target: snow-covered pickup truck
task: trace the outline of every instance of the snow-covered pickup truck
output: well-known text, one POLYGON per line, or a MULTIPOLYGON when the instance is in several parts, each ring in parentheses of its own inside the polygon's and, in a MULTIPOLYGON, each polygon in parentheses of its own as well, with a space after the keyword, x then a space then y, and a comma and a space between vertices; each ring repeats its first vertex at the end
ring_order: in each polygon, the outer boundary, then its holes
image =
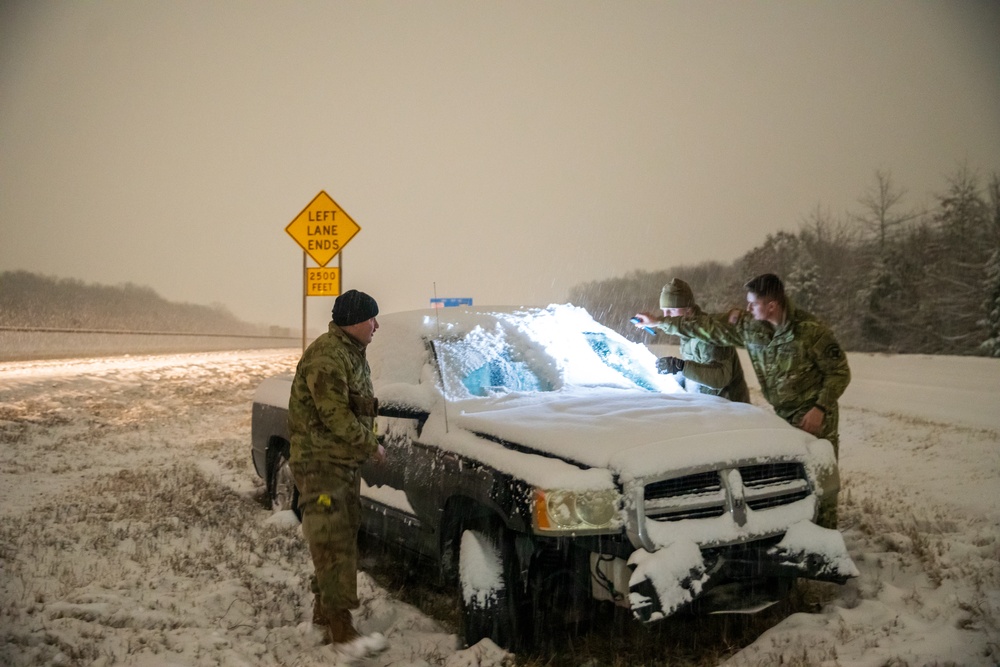
MULTIPOLYGON (((363 531, 429 558, 460 593, 467 644, 486 637, 515 650, 548 625, 604 602, 626 607, 640 622, 655 622, 687 607, 708 611, 757 610, 780 598, 797 577, 842 583, 857 573, 840 533, 814 524, 820 497, 838 492, 839 478, 832 446, 788 425, 769 410, 714 397, 684 393, 671 376, 657 374, 653 353, 594 321, 586 311, 567 304, 540 309, 449 309, 384 315, 368 353, 380 414, 377 427, 387 452, 386 462, 362 467, 363 531)), ((268 378, 254 395, 251 456, 276 509, 291 509, 297 496, 288 467, 287 407, 290 377, 268 378)))

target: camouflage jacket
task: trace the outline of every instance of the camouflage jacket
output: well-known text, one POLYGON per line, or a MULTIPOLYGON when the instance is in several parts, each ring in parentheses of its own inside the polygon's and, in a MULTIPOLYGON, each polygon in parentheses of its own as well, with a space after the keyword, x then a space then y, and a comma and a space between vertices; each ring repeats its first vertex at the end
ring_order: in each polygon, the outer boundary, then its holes
POLYGON ((755 320, 744 310, 734 324, 729 323, 727 314, 709 315, 703 313, 691 318, 665 318, 656 324, 663 330, 677 335, 694 337, 719 345, 738 345, 746 348, 764 396, 780 416, 796 426, 808 409, 819 406, 827 415, 820 436, 837 442, 838 400, 850 382, 850 371, 846 357, 829 328, 809 314, 789 304, 784 324, 776 328, 768 322, 755 320))
POLYGON ((357 467, 374 453, 378 445, 374 431, 377 402, 374 397, 369 366, 366 359, 364 347, 348 335, 339 327, 331 323, 328 332, 316 339, 304 352, 298 364, 292 384, 288 413, 288 424, 290 436, 290 462, 294 468, 327 463, 357 467))
MULTIPOLYGON (((736 350, 731 346, 715 345, 696 338, 677 334, 681 340, 680 353, 685 362, 682 374, 686 380, 685 387, 690 393, 703 393, 721 396, 737 402, 750 402, 749 392, 736 350)), ((695 307, 694 318, 702 314, 700 308, 695 307)), ((666 331, 672 333, 667 326, 666 331)))

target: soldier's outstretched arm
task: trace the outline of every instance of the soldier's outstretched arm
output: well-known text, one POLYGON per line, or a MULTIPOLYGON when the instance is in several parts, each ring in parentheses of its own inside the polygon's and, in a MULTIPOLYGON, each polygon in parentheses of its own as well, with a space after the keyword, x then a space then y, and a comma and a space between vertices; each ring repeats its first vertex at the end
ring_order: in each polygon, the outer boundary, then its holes
POLYGON ((652 322, 654 326, 669 334, 686 336, 722 346, 744 346, 743 324, 744 318, 739 318, 736 323, 729 323, 729 313, 712 314, 700 313, 694 316, 686 317, 663 317, 652 322))

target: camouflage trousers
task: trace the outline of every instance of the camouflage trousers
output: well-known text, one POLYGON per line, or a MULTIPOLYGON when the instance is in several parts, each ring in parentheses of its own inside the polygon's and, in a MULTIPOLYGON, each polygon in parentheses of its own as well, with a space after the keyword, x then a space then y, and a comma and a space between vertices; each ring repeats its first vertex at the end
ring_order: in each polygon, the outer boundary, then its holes
POLYGON ((359 607, 357 590, 358 533, 361 523, 360 500, 360 476, 356 468, 331 464, 301 466, 292 470, 300 494, 299 504, 302 514, 302 529, 312 557, 314 568, 311 586, 320 610, 325 613, 359 607))
MULTIPOLYGON (((817 509, 816 524, 822 527, 833 529, 838 529, 838 498, 840 486, 840 480, 839 469, 835 469, 818 481, 824 492, 817 509)), ((826 437, 833 444, 835 455, 839 462, 838 447, 838 441, 836 431, 826 437)))
POLYGON ((825 498, 819 504, 816 524, 822 527, 836 530, 838 527, 838 499, 836 493, 831 496, 825 498))
MULTIPOLYGON (((839 461, 839 411, 838 406, 833 405, 825 415, 823 424, 820 432, 816 437, 828 440, 833 446, 835 458, 839 461)), ((838 525, 838 506, 837 493, 827 493, 821 501, 818 508, 816 523, 822 527, 836 529, 838 525)), ((808 408, 804 408, 799 411, 791 414, 778 414, 792 425, 797 427, 808 408)), ((839 490, 839 473, 836 478, 836 485, 839 490)))

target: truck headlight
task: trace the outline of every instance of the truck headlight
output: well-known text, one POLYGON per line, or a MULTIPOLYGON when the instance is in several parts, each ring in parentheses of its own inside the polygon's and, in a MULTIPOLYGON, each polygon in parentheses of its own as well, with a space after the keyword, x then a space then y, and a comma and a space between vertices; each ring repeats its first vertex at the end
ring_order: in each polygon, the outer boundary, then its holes
POLYGON ((619 511, 621 504, 621 496, 614 490, 573 491, 556 489, 552 490, 535 489, 533 514, 536 531, 541 533, 552 532, 560 533, 607 532, 619 529, 622 523, 619 511))

